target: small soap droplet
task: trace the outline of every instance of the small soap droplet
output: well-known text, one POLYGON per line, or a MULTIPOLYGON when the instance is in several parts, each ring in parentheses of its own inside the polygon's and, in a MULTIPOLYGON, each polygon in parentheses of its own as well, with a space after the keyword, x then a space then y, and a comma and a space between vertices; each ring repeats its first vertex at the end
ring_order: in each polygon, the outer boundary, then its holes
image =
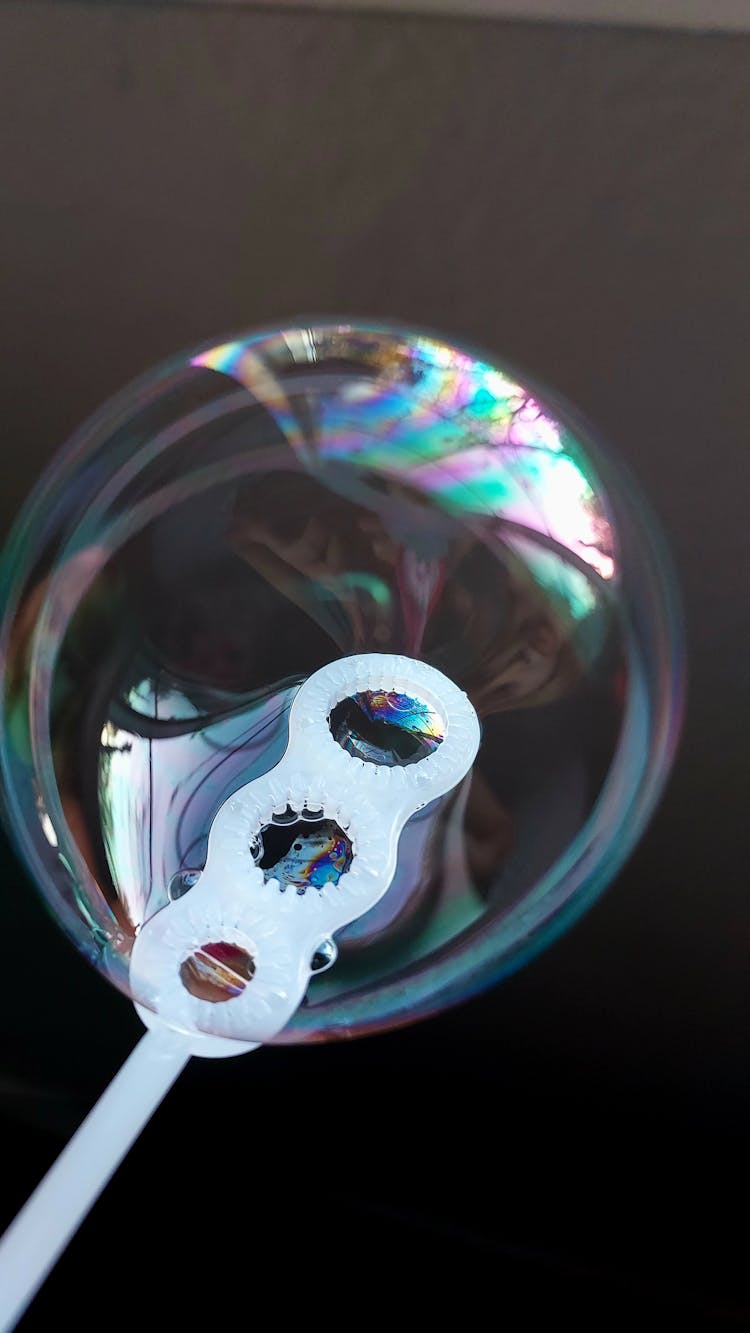
POLYGON ((182 897, 193 888, 199 879, 202 872, 198 869, 184 869, 177 872, 171 879, 168 886, 168 894, 170 901, 175 901, 182 897))

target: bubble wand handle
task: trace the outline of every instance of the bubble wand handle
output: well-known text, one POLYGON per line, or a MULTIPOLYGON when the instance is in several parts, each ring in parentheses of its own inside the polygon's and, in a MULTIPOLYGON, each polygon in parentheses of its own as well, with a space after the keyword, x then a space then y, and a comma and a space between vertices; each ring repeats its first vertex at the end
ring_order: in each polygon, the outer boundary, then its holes
POLYGON ((117 1167, 190 1058, 190 1044, 174 1033, 156 1029, 145 1034, 0 1240, 0 1333, 12 1330, 117 1167))

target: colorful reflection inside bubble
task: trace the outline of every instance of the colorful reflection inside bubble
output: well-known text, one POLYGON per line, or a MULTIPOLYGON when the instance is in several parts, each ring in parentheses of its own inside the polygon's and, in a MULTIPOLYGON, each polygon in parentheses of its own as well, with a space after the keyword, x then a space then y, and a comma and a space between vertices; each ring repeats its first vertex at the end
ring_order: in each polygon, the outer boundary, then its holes
POLYGON ((227 1002, 241 994, 255 973, 254 961, 247 951, 234 944, 220 941, 206 943, 184 960, 180 968, 180 977, 185 988, 197 998, 213 1003, 227 1002))
POLYGON ((295 888, 298 896, 303 896, 308 888, 320 889, 329 884, 336 884, 351 866, 353 851, 351 841, 334 819, 311 816, 307 810, 300 815, 290 812, 293 816, 270 822, 261 829, 251 847, 253 859, 263 870, 266 881, 275 879, 282 894, 290 886, 295 888))
MULTIPOLYGON (((370 652, 402 654, 434 665, 465 691, 481 719, 482 739, 475 768, 459 789, 419 811, 402 834, 393 884, 379 904, 336 937, 284 1039, 301 1040, 368 1030, 440 1008, 483 985, 555 934, 612 875, 651 810, 674 745, 680 701, 679 637, 671 587, 657 537, 611 458, 592 442, 573 414, 519 374, 431 335, 331 319, 256 333, 175 359, 100 411, 49 475, 16 528, 7 552, 2 754, 12 824, 34 876, 70 936, 126 992, 130 946, 142 922, 198 882, 216 810, 242 785, 273 767, 285 750, 289 708, 302 679, 339 657, 370 652)), ((438 706, 393 690, 355 692, 331 709, 329 727, 342 748, 379 768, 417 765, 436 751, 445 733, 438 706)), ((256 859, 293 909, 314 910, 316 891, 346 872, 350 852, 343 823, 319 809, 278 811, 255 847, 256 859)), ((225 964, 200 958, 193 971, 225 964)))
POLYGON ((378 691, 366 690, 345 698, 330 711, 329 724, 334 738, 348 753, 367 762, 391 767, 407 765, 419 761, 435 751, 442 741, 444 724, 436 710, 427 703, 396 691, 378 691))

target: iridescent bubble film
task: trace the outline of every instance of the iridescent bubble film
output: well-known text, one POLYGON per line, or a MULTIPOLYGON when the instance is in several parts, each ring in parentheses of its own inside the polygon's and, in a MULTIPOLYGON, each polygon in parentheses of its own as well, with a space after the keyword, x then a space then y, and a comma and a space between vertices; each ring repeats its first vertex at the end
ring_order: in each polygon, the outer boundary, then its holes
POLYGON ((183 984, 193 994, 212 1003, 227 1002, 242 993, 254 974, 254 964, 252 958, 243 950, 235 945, 221 941, 204 945, 181 964, 180 973, 183 984))
MULTIPOLYGON (((585 908, 620 865, 654 806, 675 745, 681 701, 681 641, 668 561, 641 498, 572 410, 521 372, 432 334, 345 320, 300 320, 283 328, 253 332, 177 356, 122 392, 84 425, 39 484, 15 527, 4 560, 1 747, 7 818, 32 874, 64 928, 91 961, 127 994, 132 943, 144 922, 199 884, 216 811, 243 785, 273 767, 285 751, 289 709, 301 682, 324 664, 358 653, 399 653, 435 666, 466 692, 481 721, 482 739, 474 769, 455 791, 421 809, 403 829, 394 880, 378 905, 319 947, 306 1001, 279 1040, 313 1040, 401 1023, 461 999, 524 961, 585 908)), ((347 752, 382 769, 416 764, 437 750, 444 735, 439 700, 418 700, 387 684, 353 693, 330 710, 330 731, 347 752)), ((320 891, 346 873, 353 845, 328 811, 290 808, 257 833, 252 855, 293 907, 313 910, 320 891)), ((189 984, 209 991, 218 1009, 251 978, 252 960, 230 957, 231 941, 215 939, 185 962, 189 984)))
POLYGON ((295 887, 298 895, 303 896, 307 888, 320 888, 329 883, 336 884, 348 869, 352 859, 352 843, 341 828, 331 819, 305 816, 264 827, 259 834, 253 852, 254 860, 264 871, 265 878, 278 880, 280 893, 291 885, 295 887))
POLYGON ((356 693, 340 702, 331 713, 329 724, 334 737, 348 753, 378 765, 402 766, 418 761, 433 752, 443 740, 443 719, 429 704, 397 691, 368 691, 356 693))

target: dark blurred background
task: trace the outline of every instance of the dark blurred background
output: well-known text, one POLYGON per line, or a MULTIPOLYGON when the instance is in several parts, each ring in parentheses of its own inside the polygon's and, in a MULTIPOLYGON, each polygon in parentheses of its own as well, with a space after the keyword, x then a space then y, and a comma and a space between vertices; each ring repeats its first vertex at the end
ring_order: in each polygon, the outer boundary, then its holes
MULTIPOLYGON (((600 903, 564 940, 496 990, 422 1025, 348 1045, 270 1050, 238 1061, 192 1062, 59 1265, 22 1326, 98 1328, 117 1317, 184 1328, 256 1323, 270 1299, 272 1319, 425 1321, 456 1307, 465 1328, 503 1319, 514 1328, 591 1316, 597 1325, 750 1326, 746 1244, 750 904, 747 896, 748 452, 750 321, 750 38, 422 17, 276 12, 231 7, 42 3, 0 3, 0 506, 3 531, 51 454, 102 399, 168 352, 227 330, 304 312, 397 316, 481 343, 533 371, 580 406, 628 461, 662 519, 681 575, 690 643, 690 697, 684 741, 667 794, 636 854, 600 903)), ((3 844, 0 1223, 9 1220, 138 1037, 140 1024, 126 1002, 75 957, 3 844)))

